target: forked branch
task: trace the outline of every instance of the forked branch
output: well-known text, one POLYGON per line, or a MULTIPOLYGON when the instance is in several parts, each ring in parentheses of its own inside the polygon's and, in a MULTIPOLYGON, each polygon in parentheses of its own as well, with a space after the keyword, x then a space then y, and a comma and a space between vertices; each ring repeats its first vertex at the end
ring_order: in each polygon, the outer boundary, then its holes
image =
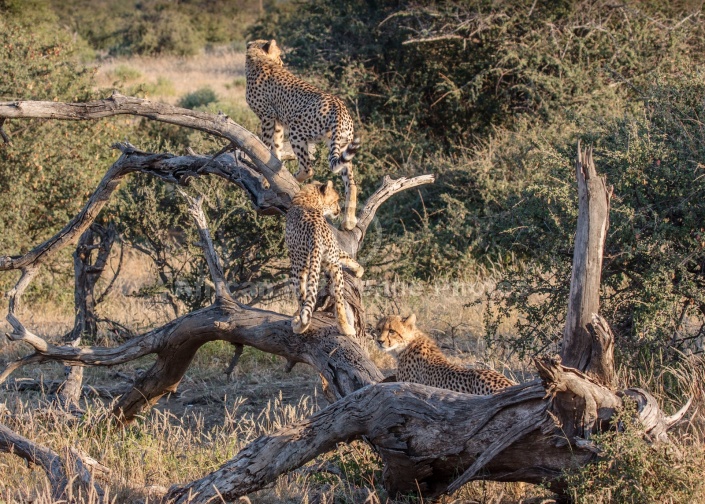
POLYGON ((203 201, 203 196, 191 197, 187 193, 180 191, 183 197, 187 200, 189 207, 189 212, 194 220, 201 240, 198 244, 202 249, 208 265, 211 277, 215 287, 216 299, 219 301, 227 300, 232 302, 232 298, 228 289, 220 259, 217 254, 210 235, 205 214, 202 207, 203 201))
POLYGON ((368 227, 374 218, 379 207, 388 199, 399 192, 422 185, 434 183, 435 179, 435 175, 431 174, 427 174, 410 178, 404 177, 393 179, 387 175, 384 176, 381 186, 372 194, 359 212, 357 228, 353 230, 357 236, 358 242, 362 241, 368 227))
POLYGON ((4 425, 0 424, 0 451, 14 454, 25 460, 30 464, 40 466, 44 471, 49 479, 53 500, 58 501, 66 499, 69 487, 73 482, 75 476, 88 492, 93 494, 100 499, 104 496, 104 492, 91 473, 89 467, 102 472, 107 472, 106 468, 90 457, 75 450, 68 450, 64 459, 56 452, 44 446, 38 444, 14 432, 4 425), (66 471, 71 470, 71 474, 66 471))

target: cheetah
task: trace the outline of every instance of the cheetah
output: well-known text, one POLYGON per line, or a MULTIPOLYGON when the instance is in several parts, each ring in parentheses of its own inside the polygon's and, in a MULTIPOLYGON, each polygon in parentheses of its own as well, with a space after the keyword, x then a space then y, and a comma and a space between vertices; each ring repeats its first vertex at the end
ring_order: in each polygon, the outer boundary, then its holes
POLYGON ((352 230, 357 222, 356 216, 357 188, 354 179, 351 160, 360 146, 359 139, 355 137, 352 117, 342 100, 300 79, 284 68, 281 58, 281 51, 274 40, 257 40, 247 43, 246 60, 246 101, 262 122, 262 139, 278 159, 282 157, 284 127, 288 129, 292 148, 298 160, 299 169, 296 175, 297 181, 302 182, 314 176, 310 153, 313 143, 325 138, 329 149, 329 166, 332 172, 341 174, 344 183, 346 199, 345 213, 341 227, 346 230, 352 230))
POLYGON ((343 295, 344 283, 342 265, 352 270, 359 279, 365 271, 356 261, 340 248, 325 217, 329 216, 336 217, 340 214, 339 196, 333 187, 332 181, 323 184, 316 182, 303 186, 293 199, 293 203, 286 215, 285 240, 289 253, 292 277, 298 299, 298 310, 292 321, 293 333, 301 334, 309 328, 314 307, 316 302, 321 269, 327 272, 332 286, 330 290, 333 294, 337 323, 341 333, 350 336, 355 336, 355 329, 347 320, 343 295))
POLYGON ((412 314, 405 319, 395 314, 383 318, 377 323, 378 343, 383 349, 396 357, 398 361, 397 381, 407 381, 468 394, 489 395, 515 384, 501 374, 490 369, 470 369, 449 362, 434 341, 416 327, 416 315, 412 314))

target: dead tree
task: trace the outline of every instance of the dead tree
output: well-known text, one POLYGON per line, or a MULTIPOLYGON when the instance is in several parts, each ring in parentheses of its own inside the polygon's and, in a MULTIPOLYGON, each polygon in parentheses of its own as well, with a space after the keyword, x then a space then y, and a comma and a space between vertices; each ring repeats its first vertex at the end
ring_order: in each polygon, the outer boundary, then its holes
MULTIPOLYGON (((33 346, 35 353, 7 367, 0 381, 23 364, 57 360, 76 366, 109 366, 156 353, 156 362, 117 402, 113 413, 119 421, 128 421, 167 392, 176 390, 198 347, 217 338, 238 345, 247 345, 285 357, 290 364, 303 362, 319 371, 332 404, 309 418, 254 441, 220 469, 196 481, 172 487, 167 498, 176 502, 201 502, 235 498, 261 488, 280 475, 298 467, 339 443, 362 437, 373 446, 384 462, 384 484, 390 493, 420 492, 426 498, 454 492, 466 482, 479 479, 547 483, 560 492, 562 471, 588 463, 596 457, 590 434, 606 427, 627 396, 635 399, 645 431, 653 440, 667 439, 666 430, 685 414, 685 408, 672 417, 665 417, 651 395, 635 388, 614 392, 613 339, 606 322, 587 310, 598 306, 599 282, 584 277, 599 271, 607 214, 593 216, 591 197, 580 198, 580 215, 576 243, 576 272, 571 283, 572 328, 564 336, 564 356, 573 367, 566 366, 559 357, 537 359, 536 366, 540 378, 487 397, 467 395, 406 383, 378 383, 383 377, 358 343, 363 336, 361 283, 347 274, 345 298, 358 331, 357 340, 338 335, 332 315, 318 310, 308 334, 293 335, 287 315, 240 305, 230 297, 197 200, 190 203, 216 290, 216 302, 139 336, 115 348, 55 346, 29 331, 15 315, 15 305, 37 267, 57 250, 76 239, 88 227, 124 176, 138 171, 183 185, 189 178, 210 175, 220 176, 245 190, 258 212, 284 213, 299 186, 257 138, 227 118, 113 94, 109 99, 88 103, 22 102, 0 103, 0 120, 36 117, 82 121, 119 114, 139 115, 212 133, 232 143, 240 151, 213 157, 144 153, 127 144, 118 145, 123 154, 109 170, 81 213, 54 237, 20 257, 0 257, 0 270, 20 269, 24 273, 11 293, 8 320, 14 329, 7 337, 33 346), (585 348, 591 357, 572 360, 573 348, 585 348)), ((342 248, 354 257, 379 206, 398 191, 433 181, 432 175, 384 181, 361 209, 356 229, 336 234, 342 248)), ((579 186, 597 180, 591 154, 580 152, 576 170, 579 186)), ((601 194, 608 206, 610 195, 601 194)))
MULTIPOLYGON (((113 245, 117 237, 117 233, 113 226, 104 226, 94 223, 80 237, 73 256, 75 283, 74 295, 75 317, 74 328, 64 337, 64 343, 75 347, 80 345, 82 338, 87 337, 93 338, 97 335, 98 325, 98 318, 96 312, 96 307, 106 296, 110 291, 118 275, 123 256, 121 248, 120 265, 105 289, 100 295, 96 295, 95 290, 96 285, 107 265, 113 245)), ((58 396, 60 403, 67 408, 76 407, 81 396, 83 375, 83 366, 67 366, 65 370, 66 380, 60 388, 58 396)))

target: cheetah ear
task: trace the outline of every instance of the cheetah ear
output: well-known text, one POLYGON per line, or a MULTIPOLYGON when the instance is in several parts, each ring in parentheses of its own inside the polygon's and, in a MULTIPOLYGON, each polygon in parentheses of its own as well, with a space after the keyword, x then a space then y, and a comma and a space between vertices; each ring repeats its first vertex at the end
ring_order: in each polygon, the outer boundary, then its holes
POLYGON ((403 323, 409 327, 415 327, 416 323, 416 317, 415 313, 411 313, 409 316, 404 319, 403 323))
POLYGON ((320 190, 322 194, 325 194, 330 191, 333 190, 333 182, 329 179, 326 183, 321 185, 320 190))
POLYGON ((277 48, 277 44, 275 39, 271 39, 266 46, 265 51, 271 54, 275 52, 277 48))

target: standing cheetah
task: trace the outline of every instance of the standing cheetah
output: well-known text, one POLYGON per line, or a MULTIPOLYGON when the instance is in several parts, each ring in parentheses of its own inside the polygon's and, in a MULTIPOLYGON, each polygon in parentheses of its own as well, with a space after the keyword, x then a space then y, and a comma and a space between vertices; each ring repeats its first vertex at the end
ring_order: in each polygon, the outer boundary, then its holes
POLYGON ((346 192, 346 206, 342 227, 346 230, 352 230, 357 222, 356 215, 357 188, 354 179, 351 161, 359 147, 359 139, 355 138, 352 118, 342 100, 315 87, 297 77, 283 67, 281 51, 274 40, 257 40, 247 43, 246 62, 246 101, 262 122, 262 141, 273 151, 275 156, 280 160, 283 141, 284 127, 288 128, 292 148, 298 159, 299 169, 296 178, 300 183, 314 176, 309 145, 325 138, 329 149, 329 167, 335 173, 341 172, 346 192))
POLYGON ((341 250, 325 217, 329 215, 335 217, 340 214, 339 196, 329 180, 326 184, 314 183, 303 186, 293 199, 293 203, 286 215, 285 241, 289 251, 292 275, 298 299, 298 310, 292 321, 292 330, 298 334, 305 332, 309 327, 313 310, 316 302, 321 269, 327 270, 332 286, 331 290, 334 299, 337 322, 341 333, 351 336, 355 336, 355 329, 347 320, 343 295, 344 283, 342 265, 352 270, 358 278, 363 275, 364 269, 346 253, 341 250))
POLYGON ((393 314, 381 319, 376 326, 379 332, 378 343, 383 349, 398 358, 398 368, 396 376, 398 381, 407 381, 469 394, 488 395, 515 384, 496 371, 485 369, 470 369, 449 362, 433 340, 415 327, 416 316, 412 314, 405 319, 393 314))

